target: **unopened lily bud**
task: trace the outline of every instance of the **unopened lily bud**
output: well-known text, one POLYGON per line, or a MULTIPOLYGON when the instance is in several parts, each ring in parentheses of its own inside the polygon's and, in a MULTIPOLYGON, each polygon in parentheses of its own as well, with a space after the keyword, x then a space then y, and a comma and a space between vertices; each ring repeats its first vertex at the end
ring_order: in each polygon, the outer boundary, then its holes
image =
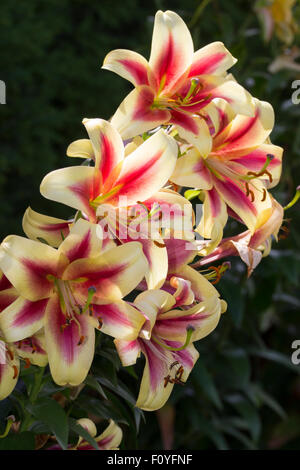
POLYGON ((90 419, 86 418, 82 418, 78 420, 77 419, 77 424, 81 425, 92 437, 95 437, 97 433, 97 429, 95 425, 90 419))

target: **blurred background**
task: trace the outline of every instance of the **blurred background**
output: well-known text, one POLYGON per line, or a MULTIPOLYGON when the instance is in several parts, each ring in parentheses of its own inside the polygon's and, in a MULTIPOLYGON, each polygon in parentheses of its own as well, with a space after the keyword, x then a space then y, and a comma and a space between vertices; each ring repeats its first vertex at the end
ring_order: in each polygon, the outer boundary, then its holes
MULTIPOLYGON (((222 41, 238 60, 232 71, 238 81, 256 97, 270 102, 275 109, 276 125, 271 136, 273 143, 284 147, 283 176, 273 195, 284 206, 290 201, 300 180, 300 104, 292 104, 293 81, 300 78, 300 3, 292 0, 187 0, 183 1, 93 0, 27 0, 2 0, 0 10, 1 78, 6 84, 6 105, 0 105, 1 122, 0 173, 0 224, 1 238, 11 233, 22 234, 21 218, 28 205, 39 212, 58 217, 69 216, 68 208, 45 200, 39 194, 39 184, 44 175, 51 170, 73 164, 65 155, 68 144, 76 139, 86 137, 81 119, 97 117, 108 119, 131 88, 128 82, 110 72, 100 70, 104 57, 111 50, 117 48, 132 49, 149 58, 154 15, 158 9, 175 11, 181 15, 191 30, 196 49, 216 40, 222 41)), ((230 307, 213 334, 196 344, 201 355, 185 387, 176 387, 167 405, 157 413, 145 413, 146 420, 141 422, 138 437, 133 439, 125 425, 125 448, 156 449, 300 449, 300 365, 292 365, 292 342, 300 338, 299 317, 300 225, 299 205, 287 210, 285 223, 291 233, 284 232, 268 258, 264 259, 247 282, 245 265, 233 259, 232 267, 217 286, 230 307)), ((124 377, 127 386, 136 397, 138 386, 133 373, 124 377)))

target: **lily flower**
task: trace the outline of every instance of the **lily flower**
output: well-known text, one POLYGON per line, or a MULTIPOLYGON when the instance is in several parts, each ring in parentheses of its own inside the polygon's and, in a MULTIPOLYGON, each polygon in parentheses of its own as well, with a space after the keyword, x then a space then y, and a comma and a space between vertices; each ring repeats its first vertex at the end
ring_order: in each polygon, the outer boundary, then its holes
MULTIPOLYGON (((107 222, 110 236, 122 244, 134 239, 142 243, 149 265, 149 269, 146 276, 149 288, 158 288, 163 284, 168 268, 166 251, 157 247, 164 244, 158 231, 151 237, 140 226, 141 237, 137 236, 133 228, 134 220, 130 219, 130 229, 128 229, 129 213, 134 210, 140 213, 144 211, 144 227, 153 224, 154 218, 160 216, 164 221, 169 213, 168 224, 176 219, 183 220, 184 205, 188 217, 192 219, 192 205, 177 193, 161 189, 167 182, 175 167, 177 154, 177 145, 173 139, 160 131, 140 145, 131 145, 132 152, 125 148, 120 136, 111 124, 101 119, 84 119, 84 123, 90 138, 75 141, 68 147, 67 154, 72 157, 89 158, 96 164, 92 167, 79 166, 57 170, 47 175, 41 183, 41 194, 50 199, 61 202, 81 211, 91 222, 103 224, 107 222), (122 213, 128 219, 126 223, 122 222, 122 213)), ((43 221, 30 211, 24 217, 24 230, 36 236, 38 232, 32 220, 36 220, 40 228, 43 221)), ((58 235, 57 227, 51 225, 52 233, 58 235)), ((62 222, 58 221, 56 226, 60 227, 62 222)), ((50 235, 46 240, 54 237, 50 235)))
POLYGON ((112 118, 111 122, 118 130, 124 139, 128 139, 163 124, 173 123, 197 134, 198 130, 194 120, 194 115, 199 113, 216 97, 225 98, 238 113, 249 115, 253 114, 252 96, 232 78, 226 76, 227 69, 234 65, 236 60, 221 42, 214 42, 202 48, 195 52, 191 35, 185 23, 175 12, 169 11, 164 12, 158 11, 155 16, 151 53, 149 63, 144 57, 137 53, 129 50, 118 49, 110 52, 105 58, 102 68, 115 72, 132 83, 136 87, 123 101, 112 118))
MULTIPOLYGON (((77 420, 77 424, 83 427, 94 439, 97 442, 99 450, 119 450, 119 446, 123 437, 123 433, 121 429, 113 420, 109 420, 109 424, 107 428, 97 437, 97 429, 93 421, 88 418, 82 418, 77 420)), ((81 437, 79 437, 77 444, 74 446, 69 446, 67 450, 96 450, 91 444, 81 437)), ((54 445, 55 446, 48 447, 47 450, 60 450, 60 446, 54 445)))
POLYGON ((209 334, 217 325, 220 318, 220 314, 226 310, 225 302, 220 300, 218 292, 202 275, 188 266, 181 266, 180 272, 170 277, 165 290, 149 290, 138 295, 133 304, 144 316, 146 321, 143 325, 138 338, 132 341, 126 341, 118 339, 114 341, 123 366, 133 365, 142 352, 145 357, 146 362, 136 406, 147 411, 159 409, 164 405, 170 395, 175 384, 183 384, 187 379, 199 355, 192 343, 209 334))
MULTIPOLYGON (((203 206, 203 214, 197 230, 199 234, 205 238, 211 238, 214 227, 218 227, 216 237, 220 240, 222 236, 222 230, 226 223, 228 216, 228 212, 246 225, 252 233, 265 223, 272 213, 272 203, 270 195, 267 190, 276 185, 280 178, 281 170, 282 148, 270 143, 269 136, 274 124, 274 113, 271 104, 254 99, 255 107, 255 117, 249 117, 232 114, 232 110, 222 99, 217 102, 218 115, 212 118, 212 114, 208 115, 208 120, 213 120, 212 131, 212 142, 211 147, 205 155, 200 149, 204 147, 201 138, 192 140, 192 148, 186 150, 185 154, 178 159, 175 170, 170 179, 177 184, 202 190, 203 206)), ((184 136, 189 141, 189 134, 184 136)))
POLYGON ((261 226, 252 234, 250 230, 245 231, 235 236, 224 238, 217 248, 214 249, 211 253, 197 261, 193 266, 198 267, 214 263, 219 260, 233 256, 239 256, 244 261, 248 268, 248 277, 250 276, 255 268, 260 263, 261 259, 269 254, 271 248, 272 238, 278 239, 278 233, 282 225, 284 212, 282 207, 272 196, 272 213, 265 223, 261 226))
POLYGON ((95 327, 112 336, 129 339, 135 339, 144 321, 143 316, 121 299, 133 290, 143 278, 147 269, 147 263, 139 243, 133 242, 101 253, 102 228, 80 218, 71 228, 69 234, 57 249, 36 241, 17 236, 8 236, 2 243, 0 249, 0 267, 7 278, 18 292, 19 297, 0 313, 0 326, 8 342, 21 341, 44 328, 46 345, 50 368, 54 381, 60 385, 78 385, 84 380, 89 370, 94 355, 95 327))
POLYGON ((84 158, 88 155, 94 160, 95 166, 76 166, 56 170, 48 174, 42 181, 40 189, 43 196, 51 200, 57 201, 79 210, 88 217, 91 222, 96 222, 96 209, 104 203, 120 207, 132 205, 149 198, 165 185, 174 170, 177 153, 177 145, 175 141, 161 130, 147 140, 133 152, 125 158, 124 147, 121 137, 110 123, 101 119, 84 119, 83 121, 90 138, 73 142, 66 151, 69 155, 84 158))

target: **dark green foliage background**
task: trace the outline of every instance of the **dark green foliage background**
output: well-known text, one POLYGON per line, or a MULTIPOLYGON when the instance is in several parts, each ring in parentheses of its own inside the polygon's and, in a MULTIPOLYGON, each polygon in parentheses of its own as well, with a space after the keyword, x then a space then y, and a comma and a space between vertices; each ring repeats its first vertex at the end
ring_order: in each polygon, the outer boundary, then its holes
MULTIPOLYGON (((131 87, 125 80, 100 68, 105 55, 114 48, 129 48, 149 57, 153 18, 157 9, 171 9, 179 13, 190 26, 196 49, 215 40, 222 40, 239 61, 232 70, 235 76, 254 96, 272 103, 276 114, 276 126, 272 135, 273 142, 284 147, 283 179, 273 194, 284 205, 292 198, 295 188, 300 182, 300 107, 291 103, 292 83, 300 74, 284 70, 272 75, 267 68, 285 47, 274 37, 269 44, 264 44, 259 23, 251 0, 172 1, 104 0, 26 0, 2 0, 0 10, 1 79, 5 81, 7 89, 7 105, 1 105, 0 189, 1 205, 0 217, 1 237, 13 233, 22 234, 21 219, 26 206, 53 216, 68 216, 68 208, 44 200, 39 194, 39 183, 46 172, 74 163, 65 157, 65 149, 71 141, 86 136, 81 121, 85 117, 100 117, 108 119, 131 87), (200 4, 204 7, 200 15, 198 9, 200 4)), ((169 416, 175 412, 174 448, 190 449, 241 448, 300 448, 300 365, 292 366, 291 358, 293 340, 300 339, 299 320, 299 282, 300 264, 299 205, 287 211, 287 217, 292 219, 290 237, 276 245, 270 257, 265 258, 247 282, 244 265, 237 259, 232 268, 218 286, 230 307, 213 334, 199 343, 200 358, 186 386, 176 388, 162 418, 165 424, 171 426, 169 416)), ((125 434, 124 448, 158 449, 163 447, 156 413, 146 413, 146 424, 142 420, 139 436, 135 439, 135 424, 124 424, 124 415, 134 408, 121 393, 124 404, 117 403, 118 392, 110 389, 108 404, 97 413, 103 417, 111 415, 122 424, 125 434)), ((119 376, 135 397, 138 391, 138 384, 132 375, 122 372, 119 376)), ((80 395, 78 399, 78 417, 90 410, 93 404, 80 395)), ((1 419, 11 408, 7 401, 0 406, 1 419)), ((295 10, 299 24, 300 10, 299 4, 295 10)), ((300 35, 295 40, 300 48, 300 35)), ((135 414, 136 424, 140 416, 135 414)), ((233 224, 232 231, 239 229, 233 224)))

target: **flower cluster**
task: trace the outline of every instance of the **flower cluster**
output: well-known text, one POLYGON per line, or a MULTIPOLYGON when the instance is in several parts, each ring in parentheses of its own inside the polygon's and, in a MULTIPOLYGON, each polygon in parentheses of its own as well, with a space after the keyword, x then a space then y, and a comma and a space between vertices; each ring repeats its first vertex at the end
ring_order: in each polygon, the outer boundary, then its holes
MULTIPOLYGON (((215 330, 226 305, 214 286, 230 265, 227 261, 217 266, 211 264, 230 256, 239 255, 248 266, 249 274, 270 250, 272 236, 276 238, 283 221, 283 209, 268 191, 280 181, 282 149, 271 142, 270 134, 274 125, 274 113, 271 105, 252 97, 227 71, 237 61, 221 42, 214 42, 194 52, 191 35, 183 20, 173 11, 158 11, 155 18, 150 61, 131 50, 114 50, 105 57, 103 68, 117 73, 131 82, 135 87, 120 105, 109 122, 98 118, 82 120, 88 137, 69 144, 68 157, 83 159, 83 163, 50 172, 42 181, 40 191, 45 198, 64 204, 75 210, 71 219, 64 220, 40 214, 28 207, 23 217, 23 229, 28 238, 12 235, 5 238, 0 246, 0 336, 2 351, 0 366, 0 400, 10 394, 17 381, 21 359, 40 366, 48 363, 54 381, 59 385, 77 386, 84 381, 93 362, 96 330, 112 337, 123 366, 134 365, 141 354, 145 357, 145 365, 136 406, 145 410, 157 410, 165 404, 175 384, 184 384, 199 356, 194 344, 215 330), (225 238, 222 233, 229 216, 247 227, 240 234, 225 238)), ((85 446, 81 440, 76 447, 85 446)))

